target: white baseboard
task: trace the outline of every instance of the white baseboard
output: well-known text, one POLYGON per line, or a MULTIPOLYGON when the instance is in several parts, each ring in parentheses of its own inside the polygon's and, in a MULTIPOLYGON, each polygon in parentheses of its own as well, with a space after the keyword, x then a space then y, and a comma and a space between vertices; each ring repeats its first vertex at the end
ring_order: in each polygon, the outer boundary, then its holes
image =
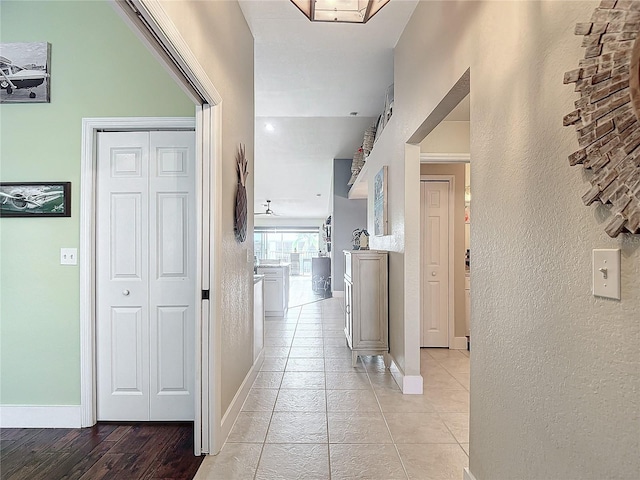
POLYGON ((402 388, 403 394, 416 394, 420 395, 423 394, 423 377, 420 375, 414 375, 410 376, 408 375, 404 375, 403 380, 403 386, 402 388))
POLYGON ((391 357, 391 362, 390 371, 394 379, 404 394, 423 394, 423 377, 420 375, 405 375, 403 371, 399 367, 393 357, 391 357))
POLYGON ((398 367, 397 363, 393 357, 394 356, 390 355, 391 359, 391 363, 389 368, 390 372, 396 383, 399 387, 401 391, 402 390, 404 374, 400 368, 398 367))
POLYGON ((464 470, 463 480, 476 480, 475 476, 471 473, 468 467, 465 467, 464 470))
MULTIPOLYGON (((221 437, 225 441, 220 443, 220 448, 226 440, 238 416, 252 386, 259 372, 264 360, 264 350, 262 350, 251 369, 248 373, 233 399, 229 407, 222 418, 221 425, 221 437)), ((211 452, 211 454, 216 454, 219 452, 211 452)))
POLYGON ((337 291, 337 290, 332 292, 333 297, 342 298, 344 298, 344 291, 337 291))
POLYGON ((467 338, 466 336, 464 337, 454 337, 452 343, 450 347, 450 349, 454 349, 465 350, 467 349, 467 338))
POLYGON ((47 406, 33 405, 0 405, 0 428, 81 428, 81 407, 78 405, 47 406))

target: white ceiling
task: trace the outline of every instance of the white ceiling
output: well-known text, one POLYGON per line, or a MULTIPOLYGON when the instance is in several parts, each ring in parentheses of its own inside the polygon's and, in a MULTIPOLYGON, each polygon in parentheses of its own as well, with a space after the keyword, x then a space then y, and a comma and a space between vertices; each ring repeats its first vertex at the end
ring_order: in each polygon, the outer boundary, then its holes
POLYGON ((362 142, 364 130, 375 122, 383 107, 385 90, 393 81, 393 50, 418 0, 392 0, 366 25, 311 23, 289 0, 238 0, 255 40, 255 107, 256 121, 255 144, 255 211, 264 211, 263 203, 268 199, 272 200, 271 208, 284 220, 288 218, 323 218, 329 215, 331 186, 334 158, 351 158, 362 142), (273 132, 265 129, 266 123, 273 125, 273 132), (355 118, 349 114, 354 111, 359 113, 355 118))

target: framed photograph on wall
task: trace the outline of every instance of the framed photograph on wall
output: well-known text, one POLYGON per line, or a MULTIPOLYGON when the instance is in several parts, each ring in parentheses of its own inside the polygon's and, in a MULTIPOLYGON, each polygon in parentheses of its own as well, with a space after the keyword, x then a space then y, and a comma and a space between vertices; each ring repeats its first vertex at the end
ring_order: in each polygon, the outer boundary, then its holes
POLYGON ((0 217, 71 217, 71 182, 1 182, 0 187, 0 217))
POLYGON ((32 42, 28 43, 0 43, 0 103, 50 103, 50 68, 51 44, 44 42, 32 42))
POLYGON ((388 234, 387 217, 387 166, 383 166, 375 176, 374 183, 374 236, 383 236, 388 234))

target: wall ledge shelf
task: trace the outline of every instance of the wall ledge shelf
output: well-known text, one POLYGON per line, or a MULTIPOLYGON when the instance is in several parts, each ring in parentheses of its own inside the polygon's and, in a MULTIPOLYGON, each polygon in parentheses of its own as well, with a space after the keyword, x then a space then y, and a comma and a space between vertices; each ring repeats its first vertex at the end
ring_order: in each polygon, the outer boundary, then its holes
MULTIPOLYGON (((387 122, 384 128, 376 140, 369 155, 365 157, 365 161, 363 166, 350 189, 348 195, 348 200, 359 199, 368 199, 368 182, 370 174, 369 170, 371 161, 369 159, 373 158, 376 149, 376 145, 380 144, 387 136, 386 132, 390 131, 389 126, 394 120, 393 115, 387 122)), ((377 172, 373 172, 374 176, 377 172)))
POLYGON ((368 170, 369 164, 366 160, 363 166, 350 189, 348 195, 348 200, 359 199, 367 199, 368 195, 368 170))

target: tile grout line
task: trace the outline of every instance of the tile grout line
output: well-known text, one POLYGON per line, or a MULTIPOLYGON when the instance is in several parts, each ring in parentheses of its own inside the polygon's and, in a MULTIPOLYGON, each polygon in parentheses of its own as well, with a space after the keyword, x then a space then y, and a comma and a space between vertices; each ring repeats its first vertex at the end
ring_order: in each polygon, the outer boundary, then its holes
MULTIPOLYGON (((386 427, 399 460, 406 478, 409 479, 409 475, 404 462, 400 453, 394 437, 391 432, 385 413, 383 410, 377 394, 370 377, 369 370, 366 365, 362 362, 365 369, 366 374, 369 381, 372 389, 381 414, 386 427)), ((385 374, 387 369, 385 366, 385 374)))
POLYGON ((324 308, 321 308, 320 316, 321 324, 320 322, 321 327, 323 360, 324 391, 325 403, 325 422, 327 434, 327 449, 328 471, 328 479, 331 480, 332 473, 331 466, 331 455, 329 433, 329 421, 328 400, 327 379, 326 360, 326 356, 324 340, 324 308))
POLYGON ((272 408, 270 417, 262 444, 260 453, 254 474, 253 479, 257 480, 257 475, 259 468, 264 452, 267 438, 271 425, 275 411, 277 401, 280 395, 280 392, 286 369, 289 359, 290 351, 292 347, 291 346, 295 337, 302 308, 301 307, 296 320, 296 326, 294 329, 294 334, 292 338, 291 343, 289 346, 289 351, 287 355, 287 361, 285 362, 284 369, 280 382, 278 386, 278 390, 274 404, 272 408))

